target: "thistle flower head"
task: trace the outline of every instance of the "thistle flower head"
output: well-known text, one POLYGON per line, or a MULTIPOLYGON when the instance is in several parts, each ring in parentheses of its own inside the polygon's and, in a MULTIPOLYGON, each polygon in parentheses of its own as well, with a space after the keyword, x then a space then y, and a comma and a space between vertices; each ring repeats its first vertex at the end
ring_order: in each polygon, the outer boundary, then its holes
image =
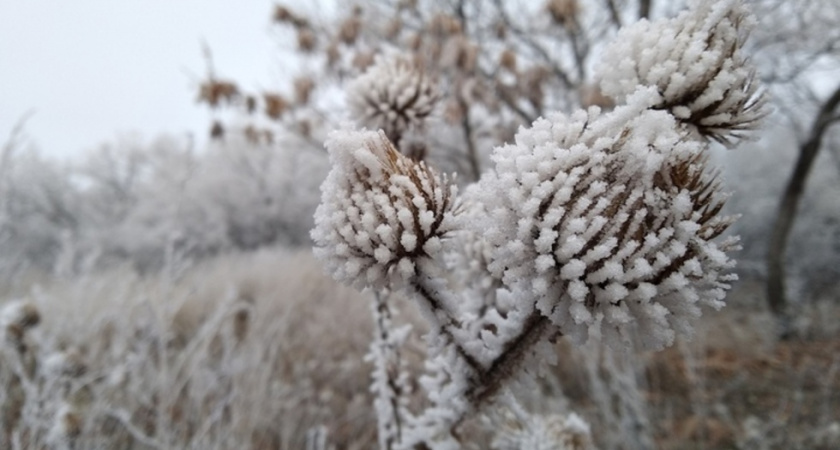
POLYGON ((403 133, 411 127, 419 126, 432 112, 439 97, 437 90, 433 82, 409 59, 402 57, 380 57, 369 68, 348 87, 348 105, 354 117, 358 119, 362 125, 375 129, 382 129, 393 142, 398 143, 403 133))
POLYGON ((714 173, 705 168, 704 142, 687 140, 672 116, 665 112, 630 105, 603 116, 595 109, 580 111, 569 117, 559 114, 540 120, 517 134, 515 143, 494 150, 495 170, 480 181, 490 210, 481 229, 494 249, 490 269, 526 301, 536 301, 536 306, 565 334, 578 342, 595 335, 604 336, 609 344, 628 340, 631 328, 639 330, 643 346, 657 348, 670 344, 676 331, 690 332, 689 319, 700 314, 700 305, 720 307, 728 278, 723 273, 733 264, 723 251, 732 248, 734 243, 715 244, 712 240, 723 232, 732 220, 718 216, 725 197, 719 192, 714 173))
POLYGON ((754 19, 740 2, 735 0, 694 0, 693 7, 673 19, 653 22, 643 20, 621 30, 615 40, 605 50, 600 74, 602 91, 620 103, 640 86, 651 86, 656 88, 661 98, 655 108, 668 110, 681 122, 704 137, 731 146, 744 137, 746 132, 756 128, 759 121, 767 114, 765 94, 759 91, 754 69, 740 49, 754 19))
POLYGON ((416 162, 399 153, 383 132, 364 131, 336 131, 330 134, 326 144, 333 167, 321 187, 322 199, 315 215, 315 227, 311 234, 315 244, 315 254, 326 263, 327 269, 336 279, 360 286, 379 288, 409 280, 415 273, 415 263, 418 258, 435 256, 440 250, 441 240, 452 228, 454 219, 456 187, 449 184, 448 178, 438 174, 423 162, 416 162))

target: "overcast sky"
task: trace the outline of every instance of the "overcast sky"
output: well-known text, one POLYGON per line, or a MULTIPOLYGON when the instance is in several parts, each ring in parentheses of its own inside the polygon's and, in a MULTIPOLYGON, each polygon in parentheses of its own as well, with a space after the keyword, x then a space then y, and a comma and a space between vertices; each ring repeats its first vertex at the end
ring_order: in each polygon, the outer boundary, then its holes
POLYGON ((163 133, 194 133, 203 139, 207 129, 209 113, 195 102, 197 79, 206 70, 200 43, 205 40, 212 50, 215 68, 221 76, 233 78, 247 88, 270 87, 278 83, 277 43, 270 34, 270 22, 273 0, 0 0, 0 142, 4 142, 14 124, 28 111, 35 111, 26 124, 27 134, 45 154, 63 158, 76 156, 102 142, 124 134, 137 133, 147 139, 163 133))

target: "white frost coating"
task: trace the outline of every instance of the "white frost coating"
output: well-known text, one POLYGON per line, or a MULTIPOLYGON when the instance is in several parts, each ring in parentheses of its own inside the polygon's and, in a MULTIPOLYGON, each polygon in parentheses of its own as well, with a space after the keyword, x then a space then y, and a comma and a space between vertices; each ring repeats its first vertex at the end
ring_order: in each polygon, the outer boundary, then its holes
POLYGON ((494 428, 498 429, 498 434, 492 442, 490 447, 496 450, 585 450, 594 448, 589 425, 579 416, 573 412, 567 415, 558 414, 544 415, 532 414, 526 411, 519 404, 515 403, 496 422, 494 428))
POLYGON ((361 287, 383 288, 392 283, 399 285, 412 277, 415 271, 414 259, 421 257, 431 257, 440 250, 440 238, 452 230, 454 205, 457 190, 445 176, 440 176, 422 162, 416 162, 400 154, 382 132, 342 130, 331 133, 326 143, 333 167, 327 178, 321 186, 322 200, 315 214, 315 228, 311 231, 315 255, 325 263, 328 271, 338 280, 361 287))
POLYGON ((375 129, 382 129, 390 139, 397 140, 408 128, 419 126, 432 112, 439 97, 436 86, 409 60, 401 57, 378 57, 374 64, 362 75, 348 85, 347 96, 348 105, 355 119, 359 120, 360 124, 375 129))
POLYGON ((40 321, 40 316, 37 308, 31 301, 25 300, 13 300, 5 304, 0 311, 0 329, 12 325, 22 328, 27 328, 35 325, 40 321))
POLYGON ((691 9, 670 20, 650 22, 643 20, 621 30, 615 40, 605 50, 601 65, 598 69, 602 92, 620 103, 641 86, 654 86, 662 97, 655 107, 670 110, 673 115, 705 137, 730 145, 745 137, 745 131, 755 129, 767 112, 765 95, 759 92, 754 69, 741 50, 741 43, 756 21, 739 0, 693 0, 691 9))
POLYGON ((705 142, 688 139, 676 120, 666 111, 646 110, 651 93, 640 90, 630 98, 631 103, 605 115, 594 109, 567 116, 558 113, 536 121, 530 129, 520 130, 515 139, 520 144, 496 148, 492 156, 497 168, 480 181, 483 202, 493 206, 493 219, 480 224, 492 251, 488 268, 508 286, 521 286, 515 291, 531 294, 521 302, 536 301, 542 313, 549 317, 563 334, 571 338, 597 335, 612 339, 608 344, 624 346, 635 327, 640 329, 645 346, 660 348, 671 343, 675 329, 683 329, 699 310, 682 305, 714 306, 720 298, 719 291, 728 287, 723 275, 734 264, 724 253, 733 248, 732 243, 719 245, 712 241, 730 222, 707 213, 721 205, 725 197, 718 192, 713 172, 705 170, 705 142))

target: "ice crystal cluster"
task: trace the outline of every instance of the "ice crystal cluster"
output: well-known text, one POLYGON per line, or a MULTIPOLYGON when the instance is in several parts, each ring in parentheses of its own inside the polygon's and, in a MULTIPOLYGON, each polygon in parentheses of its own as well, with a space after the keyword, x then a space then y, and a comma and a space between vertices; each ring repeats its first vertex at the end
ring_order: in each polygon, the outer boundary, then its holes
POLYGON ((754 69, 743 53, 741 46, 754 20, 739 0, 725 0, 713 2, 706 0, 692 0, 690 9, 672 19, 652 22, 643 20, 621 30, 615 40, 605 49, 601 70, 601 87, 604 94, 620 102, 633 93, 640 85, 656 87, 662 99, 653 107, 667 110, 679 120, 703 136, 727 144, 734 144, 756 125, 765 114, 765 96, 759 91, 754 69))
POLYGON ((724 200, 712 173, 705 166, 704 143, 687 139, 670 113, 646 108, 658 98, 655 93, 642 90, 630 99, 631 103, 605 115, 595 108, 570 115, 554 114, 517 133, 516 142, 496 149, 493 155, 495 169, 480 181, 484 203, 494 204, 481 227, 494 250, 490 269, 525 302, 536 300, 537 307, 567 336, 578 342, 595 335, 617 344, 630 339, 632 327, 638 330, 645 346, 660 348, 673 342, 674 331, 689 331, 689 320, 700 314, 699 306, 721 307, 728 277, 724 274, 732 264, 725 252, 734 246, 732 241, 713 242, 731 221, 717 216, 724 200))
POLYGON ((379 57, 371 67, 348 87, 347 102, 353 115, 362 125, 375 129, 382 129, 391 140, 398 144, 400 136, 411 127, 419 126, 432 112, 439 96, 433 81, 422 73, 412 61, 403 57, 396 56, 392 57, 379 57))
POLYGON ((440 251, 442 238, 450 231, 456 210, 455 203, 457 188, 423 162, 416 162, 399 153, 383 132, 342 130, 331 133, 326 143, 333 169, 322 185, 322 201, 316 211, 315 220, 316 226, 312 233, 316 255, 325 261, 328 269, 336 278, 361 287, 386 288, 392 283, 398 287, 415 276, 415 265, 418 259, 433 257, 440 251))

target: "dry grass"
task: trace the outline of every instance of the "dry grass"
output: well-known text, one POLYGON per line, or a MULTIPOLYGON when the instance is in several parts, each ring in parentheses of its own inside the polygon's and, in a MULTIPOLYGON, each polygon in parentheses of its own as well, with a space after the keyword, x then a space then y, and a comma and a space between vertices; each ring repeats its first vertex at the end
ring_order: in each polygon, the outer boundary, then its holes
MULTIPOLYGON (((23 352, 6 335, 0 349, 0 404, 4 429, 13 429, 1 444, 13 448, 57 448, 72 442, 76 448, 107 448, 298 449, 322 431, 336 449, 374 449, 376 424, 369 387, 370 366, 363 361, 372 332, 368 297, 337 285, 323 275, 320 265, 307 253, 267 250, 249 254, 223 256, 187 270, 177 277, 141 277, 123 268, 70 280, 30 277, 32 284, 4 288, 5 300, 24 291, 41 313, 42 323, 26 332, 23 352)), ((801 340, 780 343, 775 340, 769 313, 763 308, 757 284, 741 282, 723 312, 705 317, 695 339, 658 353, 622 357, 558 342, 559 366, 546 378, 522 385, 520 399, 533 413, 548 414, 577 411, 591 424, 600 448, 645 448, 647 435, 658 448, 836 448, 840 443, 840 335, 836 319, 840 314, 838 302, 818 302, 800 313, 801 340)), ((479 420, 464 427, 477 448, 486 448, 491 436, 479 420)), ((414 372, 419 371, 422 354, 414 342, 406 352, 414 372)))

